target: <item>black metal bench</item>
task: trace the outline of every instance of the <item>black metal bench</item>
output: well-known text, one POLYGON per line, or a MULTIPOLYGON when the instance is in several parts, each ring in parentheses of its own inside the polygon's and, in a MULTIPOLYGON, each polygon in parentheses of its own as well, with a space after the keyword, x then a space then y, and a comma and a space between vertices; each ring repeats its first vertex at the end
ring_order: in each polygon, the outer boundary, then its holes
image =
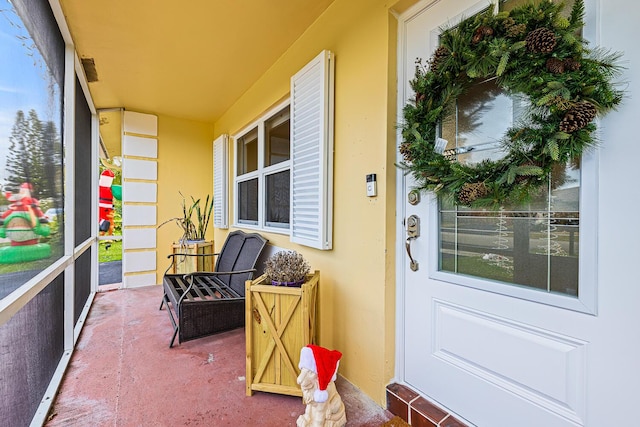
POLYGON ((215 254, 193 254, 175 253, 167 256, 173 260, 163 277, 164 293, 160 309, 166 304, 168 313, 174 330, 169 348, 173 346, 176 336, 179 343, 244 326, 245 320, 245 281, 253 278, 258 260, 268 241, 257 233, 248 233, 238 230, 229 234, 220 252, 215 254), (195 272, 187 274, 167 274, 178 258, 188 256, 217 256, 214 272, 195 272))

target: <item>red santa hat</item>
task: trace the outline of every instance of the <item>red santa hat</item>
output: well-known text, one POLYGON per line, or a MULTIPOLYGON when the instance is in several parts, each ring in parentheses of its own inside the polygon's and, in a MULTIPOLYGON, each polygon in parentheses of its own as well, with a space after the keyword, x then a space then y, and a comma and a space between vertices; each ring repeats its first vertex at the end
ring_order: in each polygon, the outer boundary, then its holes
POLYGON ((30 197, 33 190, 33 186, 29 183, 25 183, 20 184, 19 193, 20 197, 30 197))
POLYGON ((301 349, 299 367, 301 369, 307 369, 317 374, 318 380, 318 388, 314 392, 314 401, 321 403, 327 401, 328 397, 327 387, 329 383, 336 380, 339 363, 342 353, 336 350, 331 350, 315 345, 307 345, 301 349))

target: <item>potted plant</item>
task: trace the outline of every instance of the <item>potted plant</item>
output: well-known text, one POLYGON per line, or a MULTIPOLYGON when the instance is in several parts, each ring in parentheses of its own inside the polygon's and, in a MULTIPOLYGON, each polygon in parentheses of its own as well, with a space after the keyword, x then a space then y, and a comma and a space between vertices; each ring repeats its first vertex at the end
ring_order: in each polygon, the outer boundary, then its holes
POLYGON ((214 256, 186 256, 189 255, 213 255, 214 252, 213 241, 206 241, 205 237, 207 229, 211 219, 213 206, 213 200, 208 195, 204 201, 204 206, 201 205, 201 199, 196 199, 190 195, 191 203, 188 203, 184 196, 180 193, 182 197, 182 215, 168 220, 159 225, 158 228, 168 223, 172 222, 177 224, 181 230, 182 234, 178 241, 172 244, 172 253, 175 255, 182 255, 180 258, 172 257, 172 273, 181 273, 185 274, 195 271, 213 271, 214 256))
POLYGON ((265 269, 264 273, 273 285, 279 286, 300 287, 304 282, 308 273, 310 272, 310 266, 303 256, 295 251, 280 251, 269 257, 265 263, 265 269))
POLYGON ((196 199, 191 195, 191 204, 187 205, 185 197, 180 193, 182 197, 182 216, 169 219, 158 226, 159 227, 170 222, 175 222, 181 229, 183 233, 179 241, 182 244, 204 241, 207 229, 210 222, 213 206, 213 200, 207 195, 202 208, 200 204, 201 199, 196 199))

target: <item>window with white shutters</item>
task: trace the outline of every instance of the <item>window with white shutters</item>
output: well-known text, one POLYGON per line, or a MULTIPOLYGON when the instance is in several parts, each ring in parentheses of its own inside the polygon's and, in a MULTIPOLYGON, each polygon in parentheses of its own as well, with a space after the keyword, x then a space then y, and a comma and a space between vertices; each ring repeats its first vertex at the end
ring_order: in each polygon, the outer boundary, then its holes
POLYGON ((332 249, 332 211, 333 189, 333 100, 334 78, 334 58, 332 53, 325 50, 291 78, 291 137, 292 141, 291 172, 291 241, 297 243, 323 250, 332 249))
POLYGON ((278 106, 234 136, 235 162, 234 176, 235 198, 235 226, 290 234, 292 242, 324 250, 332 249, 333 150, 333 54, 328 51, 324 51, 291 78, 291 99, 278 106))
POLYGON ((228 136, 224 134, 215 139, 213 145, 214 182, 213 206, 214 224, 215 227, 224 229, 228 228, 228 208, 227 204, 228 196, 227 174, 228 154, 228 136))

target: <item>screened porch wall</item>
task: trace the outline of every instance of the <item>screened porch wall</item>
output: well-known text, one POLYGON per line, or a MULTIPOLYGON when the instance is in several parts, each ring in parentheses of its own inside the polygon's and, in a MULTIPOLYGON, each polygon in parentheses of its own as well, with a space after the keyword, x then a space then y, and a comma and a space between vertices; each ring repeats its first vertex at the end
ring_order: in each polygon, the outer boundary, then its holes
MULTIPOLYGON (((94 293, 92 282, 97 270, 92 264, 92 251, 96 249, 97 223, 93 215, 96 192, 93 188, 97 178, 92 137, 93 131, 94 115, 80 81, 75 77, 76 69, 66 67, 64 82, 74 82, 71 88, 64 88, 64 130, 60 129, 64 160, 63 197, 72 201, 66 205, 60 225, 64 233, 53 238, 67 242, 64 252, 54 251, 51 257, 51 265, 43 271, 45 278, 38 280, 40 271, 22 272, 20 276, 9 273, 2 277, 8 293, 1 295, 5 300, 2 306, 3 322, 0 327, 0 425, 12 426, 38 425, 43 422, 68 360, 77 335, 73 330, 81 321, 87 305, 94 293)), ((14 0, 15 8, 35 21, 29 25, 54 34, 51 39, 41 35, 39 48, 49 43, 60 49, 54 41, 60 40, 64 51, 64 43, 58 32, 58 25, 48 3, 31 0, 14 0)), ((65 65, 74 64, 72 51, 67 49, 65 55, 65 65)))

